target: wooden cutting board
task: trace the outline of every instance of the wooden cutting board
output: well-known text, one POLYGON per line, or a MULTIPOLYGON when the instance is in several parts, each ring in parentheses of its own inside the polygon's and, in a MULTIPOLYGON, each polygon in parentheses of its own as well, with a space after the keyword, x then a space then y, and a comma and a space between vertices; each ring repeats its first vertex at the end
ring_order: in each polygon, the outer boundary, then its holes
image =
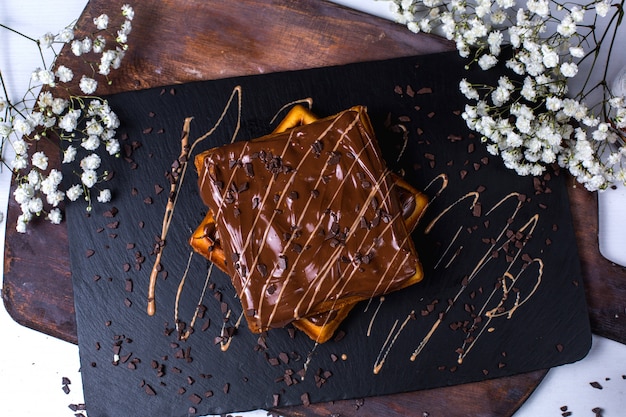
MULTIPOLYGON (((313 0, 296 2, 283 1, 203 2, 182 1, 144 2, 135 6, 137 12, 130 49, 122 69, 113 75, 112 84, 102 93, 112 93, 191 81, 323 66, 452 50, 453 46, 437 37, 413 35, 400 26, 325 2, 313 0)), ((11 315, 20 323, 68 341, 77 342, 66 228, 41 224, 34 233, 19 235, 12 229, 19 210, 12 202, 9 212, 5 262, 4 302, 11 315)), ((376 415, 390 407, 400 415, 415 415, 417 401, 421 412, 440 412, 447 415, 481 414, 486 415, 511 415, 543 378, 545 370, 529 374, 440 389, 368 399, 363 405, 350 401, 280 411, 292 415, 326 415, 332 412, 348 413, 358 406, 362 415, 376 415)), ((624 289, 624 270, 603 260, 597 250, 596 196, 570 187, 570 194, 593 328, 595 332, 619 340, 624 340, 625 321, 617 312, 623 311, 624 289)), ((89 2, 78 23, 79 32, 94 16, 113 10, 123 2, 89 2)), ((70 56, 63 52, 58 61, 79 71, 70 56)))

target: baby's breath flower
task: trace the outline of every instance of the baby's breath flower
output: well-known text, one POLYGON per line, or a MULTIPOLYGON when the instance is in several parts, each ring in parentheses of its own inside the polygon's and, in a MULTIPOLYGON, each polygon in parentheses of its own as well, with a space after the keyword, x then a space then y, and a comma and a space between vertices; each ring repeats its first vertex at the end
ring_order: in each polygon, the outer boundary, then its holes
POLYGON ((77 153, 77 149, 72 145, 68 145, 68 147, 64 150, 63 155, 63 159, 62 163, 66 164, 74 161, 77 153))
POLYGON ((43 201, 38 197, 34 198, 33 198, 28 201, 28 208, 30 212, 37 215, 42 212, 43 208, 43 201))
POLYGON ((92 94, 96 91, 97 85, 97 81, 92 78, 83 75, 80 81, 79 86, 81 90, 83 93, 88 95, 92 94))
POLYGON ((568 62, 561 64, 560 69, 562 74, 566 77, 570 78, 574 77, 577 73, 578 71, 578 67, 575 63, 571 62, 568 62))
POLYGON ((70 82, 73 78, 73 71, 70 69, 62 65, 61 65, 57 68, 56 75, 61 82, 70 82))
POLYGON ((91 170, 95 171, 99 168, 101 163, 101 159, 97 154, 93 153, 92 153, 81 160, 80 165, 80 167, 84 170, 91 170))
POLYGON ((44 48, 50 48, 55 40, 55 35, 50 32, 43 34, 39 39, 39 41, 40 45, 44 48))
POLYGON ((133 20, 134 18, 134 11, 132 7, 128 4, 124 4, 121 9, 122 9, 122 15, 126 17, 129 20, 133 20))
MULTIPOLYGON (((44 217, 52 223, 57 224, 61 221, 61 212, 57 207, 65 200, 74 201, 84 194, 88 204, 88 208, 92 208, 91 193, 86 191, 104 178, 105 174, 98 173, 104 163, 99 152, 102 141, 106 144, 106 153, 119 154, 120 146, 115 137, 119 122, 118 117, 105 101, 91 97, 97 92, 99 75, 95 72, 107 75, 113 70, 119 68, 127 48, 128 36, 132 30, 134 11, 130 5, 123 5, 116 24, 106 13, 92 19, 94 27, 83 31, 89 34, 77 40, 72 26, 66 27, 56 34, 49 32, 38 38, 24 35, 25 39, 33 41, 36 45, 35 51, 50 47, 57 56, 60 51, 59 43, 68 44, 72 54, 78 57, 92 71, 81 75, 78 83, 79 91, 74 91, 74 85, 62 85, 62 97, 55 97, 55 89, 60 84, 69 83, 75 79, 73 70, 60 64, 54 70, 42 60, 42 67, 31 72, 30 87, 19 101, 15 102, 0 95, 0 138, 2 145, 15 151, 13 158, 2 161, 13 171, 16 185, 12 196, 22 211, 15 226, 17 231, 23 233, 33 217, 44 217), (62 183, 63 176, 60 171, 50 166, 48 155, 43 151, 36 149, 29 153, 29 145, 46 137, 59 137, 64 149, 62 163, 71 163, 76 160, 78 143, 90 153, 80 161, 82 172, 76 174, 82 182, 66 189, 62 183), (107 50, 107 46, 116 36, 118 44, 107 50), (36 93, 42 86, 46 87, 42 93, 36 93)), ((110 191, 102 191, 97 200, 102 202, 110 200, 110 191)), ((0 91, 12 91, 5 83, 5 78, 0 77, 0 91)), ((431 18, 437 18, 439 14, 433 11, 431 18)))
POLYGON ((484 70, 488 70, 496 65, 498 61, 497 58, 492 55, 489 54, 485 54, 480 57, 478 61, 479 66, 484 70))
POLYGON ((65 29, 61 30, 58 36, 58 40, 63 43, 68 43, 74 39, 74 32, 72 28, 63 28, 65 29))
POLYGON ((108 189, 105 189, 101 190, 97 198, 97 201, 101 203, 106 203, 110 201, 111 199, 111 191, 108 189))
POLYGON ((598 16, 602 17, 606 17, 606 15, 607 15, 611 5, 611 1, 609 0, 605 0, 595 4, 595 10, 598 16))
POLYGON ((48 213, 47 218, 52 224, 60 224, 62 220, 62 216, 61 212, 58 208, 54 208, 48 213))
POLYGON ((78 123, 78 119, 81 115, 81 111, 77 109, 68 111, 64 116, 62 116, 57 126, 67 132, 73 132, 77 127, 78 123))
POLYGON ((82 140, 81 145, 84 149, 91 151, 93 151, 97 149, 100 145, 100 140, 98 136, 96 135, 91 135, 86 138, 82 140))
POLYGON ((40 151, 35 153, 34 153, 32 157, 32 164, 36 167, 42 170, 46 170, 48 166, 48 157, 46 156, 44 152, 40 151))
POLYGON ((77 184, 76 184, 72 186, 66 191, 66 194, 67 198, 71 201, 76 201, 83 193, 83 189, 81 185, 77 184))
POLYGON ((91 188, 96 184, 98 180, 98 176, 96 171, 91 169, 88 169, 83 171, 81 175, 81 181, 85 187, 90 188, 91 188))
POLYGON ((105 14, 101 14, 101 15, 93 19, 93 22, 97 29, 102 30, 103 30, 107 29, 109 21, 109 17, 105 14))
POLYGON ((119 141, 113 138, 108 140, 106 144, 106 148, 107 152, 111 155, 115 155, 119 153, 120 152, 120 148, 119 141))

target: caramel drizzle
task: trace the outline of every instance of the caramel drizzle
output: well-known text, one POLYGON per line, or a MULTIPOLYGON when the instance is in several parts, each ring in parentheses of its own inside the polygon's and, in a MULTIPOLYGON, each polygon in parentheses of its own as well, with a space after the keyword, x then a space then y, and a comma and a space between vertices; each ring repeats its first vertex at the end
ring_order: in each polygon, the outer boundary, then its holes
MULTIPOLYGON (((542 260, 538 258, 532 259, 532 263, 536 263, 539 269, 536 282, 534 286, 527 296, 522 300, 519 292, 514 291, 515 285, 522 276, 523 273, 528 271, 528 267, 521 269, 515 276, 510 272, 513 266, 521 255, 522 250, 526 245, 528 241, 524 241, 522 247, 518 249, 513 259, 504 273, 502 279, 502 295, 497 305, 492 309, 485 311, 489 303, 499 290, 497 287, 493 289, 487 300, 479 311, 479 315, 485 315, 488 319, 486 323, 471 343, 464 342, 461 348, 458 359, 458 363, 461 364, 463 360, 472 349, 477 341, 494 318, 505 316, 510 319, 516 311, 534 295, 542 281, 544 264, 542 260), (512 307, 508 309, 504 309, 504 303, 513 291, 516 298, 512 307), (511 282, 510 286, 507 283, 507 277, 511 282)), ((519 231, 524 231, 528 228, 531 235, 534 230, 538 222, 539 215, 534 215, 530 220, 519 229, 519 231)), ((503 248, 504 244, 500 246, 499 251, 503 248)))
MULTIPOLYGON (((371 318, 369 323, 368 328, 366 335, 369 337, 371 335, 371 331, 375 320, 385 299, 384 295, 379 298, 379 302, 371 318)), ((370 299, 366 308, 365 311, 366 312, 369 306, 372 299, 370 299)))
MULTIPOLYGON (((190 125, 193 117, 186 118, 183 127, 183 133, 181 139, 181 152, 178 160, 183 162, 179 172, 178 180, 172 181, 170 188, 170 195, 168 199, 162 224, 161 234, 159 239, 164 245, 158 247, 154 264, 151 271, 148 292, 147 314, 153 316, 156 311, 155 291, 157 278, 167 236, 178 199, 179 195, 177 191, 182 185, 186 174, 189 157, 197 145, 204 140, 212 135, 221 124, 229 109, 233 101, 237 98, 238 107, 238 115, 236 125, 230 142, 234 141, 240 129, 241 123, 242 95, 242 90, 241 86, 236 86, 233 90, 219 118, 211 129, 203 135, 198 138, 189 146, 190 125)), ((180 295, 177 292, 177 306, 180 295)), ((182 291, 181 287, 178 292, 182 291)))
MULTIPOLYGON (((414 362, 430 340, 435 331, 441 323, 443 319, 456 303, 458 299, 463 293, 471 282, 488 263, 492 259, 491 254, 497 243, 504 236, 509 224, 505 224, 496 239, 486 251, 483 256, 476 265, 471 273, 453 298, 452 302, 448 304, 443 314, 441 314, 428 333, 422 340, 409 359, 414 362)), ((520 193, 514 192, 509 194, 499 201, 492 209, 488 211, 487 216, 507 200, 514 197, 519 197, 520 193)), ((518 199, 517 205, 511 218, 515 218, 523 203, 518 199)), ((430 231, 434 226, 436 221, 441 220, 441 215, 431 222, 426 230, 430 231)), ((467 194, 454 203, 454 205, 466 198, 467 194)), ((445 211, 449 211, 447 208, 445 211)))
POLYGON ((414 317, 415 312, 411 311, 407 316, 394 336, 394 332, 396 327, 398 323, 398 320, 396 320, 392 328, 389 332, 387 337, 375 362, 373 369, 373 372, 376 376, 380 372, 389 354, 396 342, 398 338, 411 319, 414 317))

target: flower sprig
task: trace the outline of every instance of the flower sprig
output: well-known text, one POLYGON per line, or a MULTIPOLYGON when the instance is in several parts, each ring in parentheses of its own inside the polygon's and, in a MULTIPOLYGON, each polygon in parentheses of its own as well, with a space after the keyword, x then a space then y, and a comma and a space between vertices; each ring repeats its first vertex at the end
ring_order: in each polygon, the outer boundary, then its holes
POLYGON ((111 190, 98 186, 109 178, 107 171, 101 172, 102 155, 119 155, 120 147, 115 131, 119 126, 119 119, 107 102, 94 95, 98 88, 99 78, 110 84, 109 73, 119 68, 128 46, 128 36, 132 30, 133 8, 127 4, 121 7, 120 25, 113 27, 107 14, 103 14, 93 19, 94 31, 82 38, 77 40, 72 24, 55 34, 49 32, 37 39, 22 34, 0 23, 0 29, 9 30, 33 42, 41 57, 41 66, 33 71, 28 89, 21 99, 11 102, 4 79, 0 70, 0 138, 2 142, 2 163, 13 171, 15 185, 13 196, 21 209, 15 229, 23 233, 33 218, 42 217, 54 224, 62 222, 62 214, 59 205, 66 200, 74 201, 83 196, 88 202, 88 211, 92 208, 92 192, 97 191, 96 201, 107 202, 111 199, 111 190), (63 174, 51 166, 50 160, 56 156, 48 155, 39 144, 43 141, 56 141, 62 150, 62 163, 74 163, 80 148, 86 155, 80 161, 81 172, 75 172, 75 183, 63 191, 62 186, 63 174), (46 63, 43 51, 51 48, 55 59, 64 45, 69 45, 72 54, 86 64, 90 70, 78 78, 70 68, 62 65, 55 67, 46 63), (80 91, 74 92, 76 82, 80 91))
POLYGON ((624 13, 624 0, 583 0, 573 3, 550 0, 392 0, 391 6, 398 20, 414 32, 437 32, 454 42, 460 55, 469 59, 468 65, 477 65, 486 71, 503 62, 512 74, 500 76, 495 85, 478 84, 466 79, 461 80, 459 88, 468 100, 463 116, 469 128, 479 133, 489 152, 502 158, 506 166, 521 175, 541 175, 549 164, 557 164, 566 169, 590 191, 602 190, 617 182, 626 183, 624 132, 626 128, 626 110, 625 89, 611 85, 607 79, 607 69, 624 13), (569 87, 575 77, 584 77, 579 91, 571 92, 569 87), (590 74, 599 70, 601 81, 593 82, 590 74), (579 69, 584 66, 590 67, 585 76, 579 69), (600 19, 606 19, 605 25, 599 25, 600 19), (607 62, 599 60, 605 55, 607 62))

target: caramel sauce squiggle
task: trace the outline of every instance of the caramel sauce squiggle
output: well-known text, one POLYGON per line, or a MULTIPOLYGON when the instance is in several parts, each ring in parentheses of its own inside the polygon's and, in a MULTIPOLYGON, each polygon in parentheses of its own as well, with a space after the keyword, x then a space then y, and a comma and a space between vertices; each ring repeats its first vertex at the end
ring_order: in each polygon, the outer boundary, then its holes
MULTIPOLYGON (((484 305, 480 312, 481 316, 483 314, 487 317, 487 321, 481 329, 477 336, 473 339, 471 343, 464 342, 458 357, 458 363, 461 364, 466 356, 467 356, 485 330, 490 328, 489 325, 493 319, 505 316, 510 319, 516 311, 534 295, 542 282, 543 270, 544 265, 541 259, 536 258, 531 261, 538 264, 539 268, 538 274, 536 278, 536 283, 527 296, 522 301, 520 292, 515 293, 516 298, 512 307, 508 309, 503 308, 504 303, 507 299, 512 289, 505 289, 503 286, 503 293, 498 305, 485 313, 489 300, 484 305)), ((526 269, 522 269, 514 278, 510 273, 505 272, 505 278, 510 276, 513 287, 520 278, 522 273, 528 271, 527 267, 526 269)), ((495 288, 489 299, 495 294, 495 288)))
MULTIPOLYGON (((462 227, 461 225, 446 248, 441 256, 438 260, 433 269, 437 269, 452 247, 458 238, 460 234, 460 233, 463 229, 463 225, 462 227)), ((448 262, 445 267, 447 268, 450 264, 450 262, 448 262)), ((451 258, 454 259, 454 257, 451 258)))
POLYGON ((167 236, 179 196, 178 189, 182 187, 183 182, 186 175, 189 157, 193 152, 196 146, 214 133, 214 132, 221 124, 235 98, 238 98, 238 115, 236 125, 231 140, 234 141, 240 129, 241 124, 242 90, 241 86, 236 86, 233 90, 220 116, 212 128, 203 135, 198 138, 189 146, 190 125, 193 118, 186 118, 183 127, 183 132, 181 140, 181 153, 178 160, 181 164, 178 173, 178 180, 171 181, 170 190, 170 196, 167 203, 163 220, 160 240, 164 244, 157 249, 156 258, 151 271, 148 292, 148 300, 147 311, 148 315, 153 316, 156 311, 155 291, 157 278, 167 236))
MULTIPOLYGON (((213 270, 214 264, 211 262, 207 271, 204 284, 198 301, 188 328, 182 336, 182 340, 188 339, 191 334, 191 329, 193 329, 198 316, 200 311, 200 307, 206 293, 212 272, 213 270)), ((175 323, 178 323, 178 315, 176 312, 175 323)), ((176 309, 178 309, 178 300, 176 303, 176 309)), ((181 289, 182 292, 182 286, 181 289)))
POLYGON ((373 372, 374 374, 378 374, 382 368, 391 350, 395 344, 399 336, 413 316, 414 316, 415 312, 411 310, 411 313, 407 316, 398 330, 390 341, 391 336, 394 332, 396 326, 398 322, 397 319, 389 333, 378 356, 374 365, 373 372), (386 344, 388 346, 385 348, 386 344))
POLYGON ((175 301, 175 307, 174 312, 175 322, 178 329, 179 325, 178 318, 179 303, 182 292, 189 270, 191 262, 193 256, 193 252, 190 252, 188 258, 185 270, 179 283, 176 294, 175 301))
POLYGON ((281 112, 294 105, 302 103, 306 103, 310 111, 312 108, 313 103, 313 99, 309 97, 309 98, 302 99, 293 101, 282 106, 275 114, 270 121, 270 124, 273 124, 279 116, 281 112))
MULTIPOLYGON (((430 340, 435 331, 463 293, 469 284, 488 263, 492 259, 491 254, 497 243, 505 234, 509 224, 505 224, 501 230, 497 238, 485 252, 463 284, 446 308, 414 351, 410 358, 411 361, 415 361, 417 357, 423 350, 430 340)), ((511 217, 512 219, 515 218, 521 207, 522 203, 519 199, 520 194, 516 192, 512 192, 504 197, 491 209, 486 214, 488 217, 494 210, 502 205, 506 201, 512 198, 518 198, 517 204, 511 217)), ((455 205, 461 200, 467 198, 468 194, 473 194, 476 192, 470 192, 452 204, 455 205)), ((432 222, 427 230, 430 231, 436 222, 432 222)), ((435 220, 440 220, 442 216, 440 214, 435 220)), ((448 212, 450 207, 443 211, 448 212)), ((477 203, 475 199, 474 204, 477 203)))
MULTIPOLYGON (((371 335, 371 331, 376 318, 384 301, 385 301, 385 296, 380 296, 378 305, 371 318, 369 323, 368 328, 366 335, 369 337, 371 335)), ((368 301, 368 305, 366 308, 364 312, 367 312, 367 308, 368 308, 370 304, 368 301)))

